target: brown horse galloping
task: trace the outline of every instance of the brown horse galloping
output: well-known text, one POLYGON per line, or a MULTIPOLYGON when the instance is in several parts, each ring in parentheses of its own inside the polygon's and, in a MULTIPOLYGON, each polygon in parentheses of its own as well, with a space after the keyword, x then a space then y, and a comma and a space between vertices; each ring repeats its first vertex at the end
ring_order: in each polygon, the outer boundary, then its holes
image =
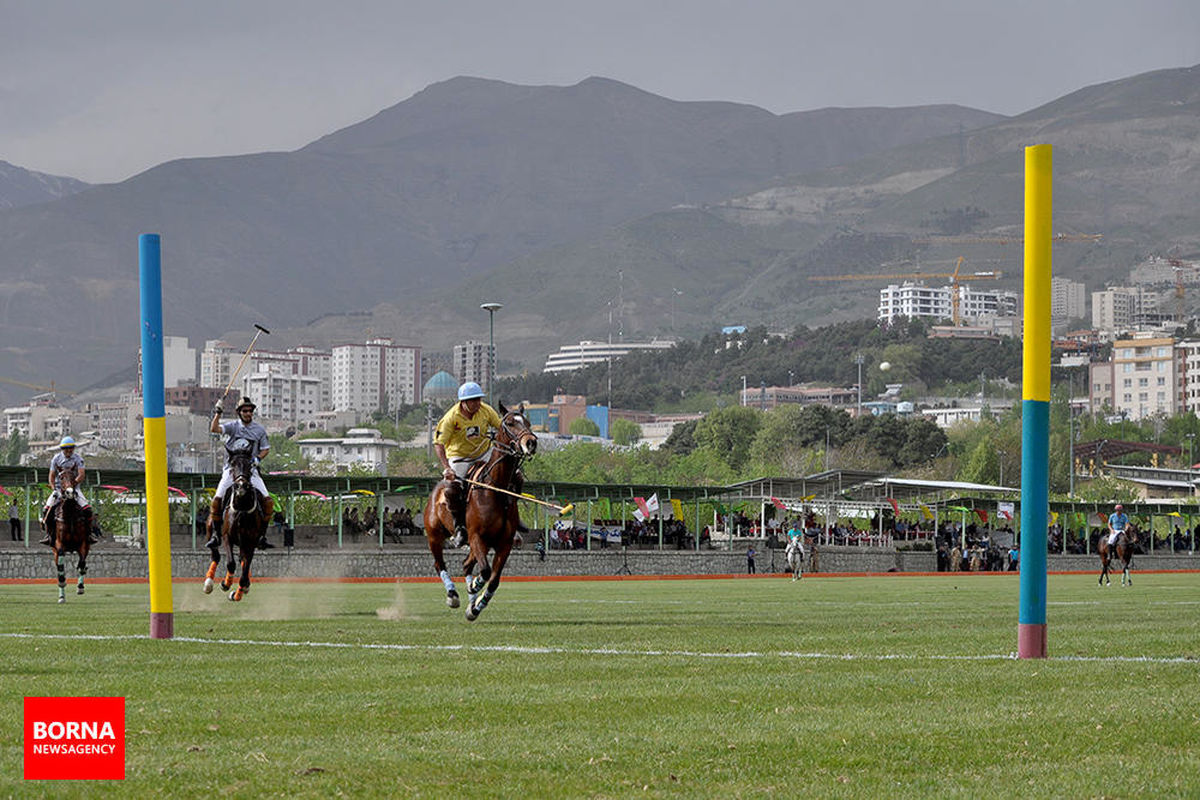
MULTIPOLYGON (((229 592, 229 600, 239 602, 250 587, 251 565, 254 551, 270 520, 267 511, 259 501, 259 495, 251 483, 252 457, 246 452, 230 452, 230 469, 233 480, 232 486, 228 489, 221 524, 221 539, 227 555, 227 572, 220 584, 222 592, 229 590, 232 584, 237 563, 233 555, 233 547, 236 542, 240 558, 241 573, 237 588, 229 592)), ((211 593, 220 556, 219 545, 211 548, 211 563, 207 571, 203 589, 206 594, 211 593)))
POLYGON ((1098 544, 1098 553, 1102 563, 1102 569, 1098 581, 1098 585, 1109 585, 1110 563, 1114 555, 1122 562, 1122 570, 1121 586, 1132 586, 1130 568, 1134 547, 1138 540, 1138 535, 1136 530, 1132 525, 1119 533, 1117 539, 1111 546, 1108 542, 1109 537, 1107 534, 1100 537, 1098 544))
POLYGON ((77 500, 74 485, 74 470, 69 470, 62 473, 64 487, 60 492, 61 497, 51 514, 54 524, 53 540, 51 544, 53 560, 57 573, 59 595, 58 603, 65 603, 65 569, 62 558, 63 554, 74 551, 80 556, 77 565, 78 576, 77 594, 84 595, 84 577, 87 572, 87 557, 90 546, 88 524, 87 518, 77 500))
MULTIPOLYGON (((536 453, 538 440, 524 414, 523 405, 510 412, 501 402, 498 407, 501 423, 488 459, 469 475, 465 520, 470 551, 464 560, 463 572, 468 588, 468 602, 465 614, 469 621, 475 621, 497 590, 503 569, 513 545, 520 523, 516 498, 501 492, 488 490, 488 486, 520 494, 523 482, 519 468, 522 462, 536 453), (480 567, 480 575, 472 576, 476 564, 480 567), (494 552, 494 560, 489 564, 488 551, 494 552)), ((454 524, 446 494, 451 482, 442 480, 434 487, 424 513, 424 530, 435 567, 446 588, 448 605, 453 609, 459 607, 459 596, 445 568, 443 552, 446 539, 452 535, 454 524)))

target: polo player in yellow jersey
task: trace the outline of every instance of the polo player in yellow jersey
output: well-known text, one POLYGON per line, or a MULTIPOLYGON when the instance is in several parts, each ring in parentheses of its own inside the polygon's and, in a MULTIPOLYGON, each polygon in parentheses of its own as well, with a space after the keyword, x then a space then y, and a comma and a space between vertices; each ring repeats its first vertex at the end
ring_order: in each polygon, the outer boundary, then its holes
POLYGON ((481 399, 486 395, 478 383, 469 380, 461 385, 457 394, 458 402, 450 408, 440 420, 435 431, 434 451, 442 468, 442 478, 450 483, 445 493, 453 519, 455 533, 450 545, 461 548, 466 542, 466 529, 465 525, 467 486, 463 480, 472 466, 487 457, 493 442, 491 431, 500 429, 502 422, 497 412, 481 399))

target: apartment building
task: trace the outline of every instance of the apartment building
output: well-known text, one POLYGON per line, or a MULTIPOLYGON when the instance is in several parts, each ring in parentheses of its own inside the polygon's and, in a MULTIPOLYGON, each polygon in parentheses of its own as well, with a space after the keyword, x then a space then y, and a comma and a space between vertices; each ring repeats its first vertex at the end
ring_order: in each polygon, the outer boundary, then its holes
POLYGON ((331 371, 331 394, 333 410, 394 413, 401 404, 416 404, 421 402, 420 389, 421 352, 419 347, 395 344, 391 338, 384 337, 370 340, 364 343, 339 345, 332 348, 331 371))
POLYGON ((1178 354, 1173 337, 1139 336, 1118 340, 1113 343, 1112 372, 1112 406, 1114 413, 1123 414, 1134 420, 1157 414, 1174 415, 1181 407, 1183 370, 1181 366, 1182 353, 1178 354))

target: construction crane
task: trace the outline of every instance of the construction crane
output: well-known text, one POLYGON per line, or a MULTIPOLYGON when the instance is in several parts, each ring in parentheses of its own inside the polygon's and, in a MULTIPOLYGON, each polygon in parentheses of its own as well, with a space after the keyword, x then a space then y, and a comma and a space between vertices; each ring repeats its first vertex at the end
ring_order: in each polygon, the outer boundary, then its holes
MULTIPOLYGON (((911 239, 913 244, 968 244, 981 243, 1000 244, 1023 243, 1023 236, 1003 237, 997 236, 947 235, 916 238, 911 239)), ((1060 233, 1052 235, 1052 242, 1099 242, 1104 236, 1100 234, 1075 234, 1060 233)))
POLYGON ((952 287, 951 302, 953 326, 959 327, 961 323, 960 312, 960 283, 978 280, 997 280, 1003 278, 1003 272, 999 271, 976 272, 968 274, 960 274, 960 269, 966 257, 959 256, 955 263, 955 270, 951 273, 926 273, 852 274, 836 276, 810 276, 811 281, 853 281, 876 280, 903 280, 936 278, 949 279, 952 287))
POLYGON ((42 393, 48 393, 52 395, 52 402, 60 393, 68 396, 72 395, 75 393, 62 391, 55 388, 55 382, 52 380, 49 387, 4 377, 0 377, 0 382, 14 385, 33 390, 42 393))

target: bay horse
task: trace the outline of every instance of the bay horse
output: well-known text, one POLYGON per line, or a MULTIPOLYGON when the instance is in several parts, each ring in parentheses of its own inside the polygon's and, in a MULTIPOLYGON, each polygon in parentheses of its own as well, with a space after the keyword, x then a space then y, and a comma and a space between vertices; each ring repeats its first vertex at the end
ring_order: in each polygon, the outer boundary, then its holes
POLYGON ((232 585, 237 564, 233 555, 234 544, 239 550, 241 573, 237 588, 228 592, 230 601, 240 601, 250 588, 251 565, 255 549, 269 522, 266 512, 251 481, 253 466, 252 455, 243 451, 229 451, 230 472, 233 479, 232 485, 227 491, 220 526, 220 544, 211 548, 211 562, 206 574, 203 591, 207 594, 212 592, 214 579, 220 557, 220 547, 223 543, 227 556, 227 572, 220 584, 222 592, 228 591, 232 585))
MULTIPOLYGON (((463 563, 463 574, 468 588, 467 621, 474 621, 488 604, 498 588, 502 572, 520 526, 517 499, 511 495, 489 490, 488 486, 519 494, 524 482, 519 469, 522 462, 536 453, 537 440, 524 413, 524 405, 510 411, 500 402, 501 428, 495 432, 489 456, 474 467, 466 478, 474 483, 468 484, 465 520, 468 536, 469 552, 463 563), (476 565, 481 569, 478 577, 472 574, 476 565), (488 551, 495 554, 489 564, 488 551)), ((453 534, 453 517, 445 494, 451 482, 443 480, 434 487, 424 512, 424 530, 435 568, 446 589, 446 604, 453 609, 459 607, 460 601, 455 586, 446 569, 443 555, 445 540, 453 534)))
POLYGON ((1132 586, 1130 568, 1134 547, 1138 540, 1137 530, 1131 525, 1121 532, 1112 546, 1108 544, 1109 535, 1101 535, 1098 544, 1098 553, 1102 563, 1102 568, 1098 581, 1098 585, 1109 585, 1110 563, 1114 555, 1122 562, 1121 586, 1132 586))
POLYGON ((78 574, 77 591, 78 596, 84 594, 84 577, 87 572, 87 557, 90 547, 90 543, 87 519, 79 504, 74 486, 75 472, 72 468, 61 473, 64 488, 60 490, 60 498, 50 516, 54 522, 54 535, 51 544, 53 561, 57 572, 59 598, 57 603, 65 603, 65 569, 62 556, 69 552, 77 552, 79 556, 77 567, 78 574))
POLYGON ((785 550, 785 554, 788 566, 792 573, 793 581, 800 580, 803 576, 803 561, 805 555, 802 542, 802 537, 798 537, 789 540, 785 550))

